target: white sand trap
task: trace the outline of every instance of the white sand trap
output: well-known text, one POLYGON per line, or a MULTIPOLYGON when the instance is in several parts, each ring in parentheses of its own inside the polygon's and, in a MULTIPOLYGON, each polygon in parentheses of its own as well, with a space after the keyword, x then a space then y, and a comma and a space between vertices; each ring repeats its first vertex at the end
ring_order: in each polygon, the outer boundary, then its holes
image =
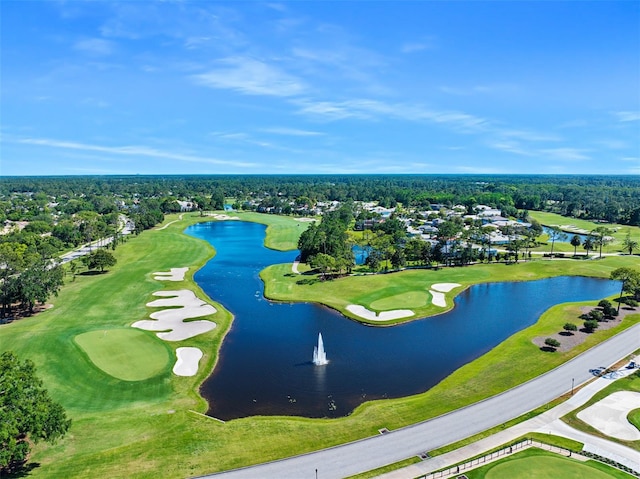
POLYGON ((173 268, 168 272, 154 272, 154 279, 161 281, 183 281, 185 275, 188 270, 188 266, 184 268, 173 268))
POLYGON ((610 395, 578 413, 577 417, 591 426, 597 429, 608 436, 627 441, 635 441, 640 440, 640 431, 629 422, 627 418, 630 411, 640 408, 640 392, 620 391, 610 395))
POLYGON ((214 213, 212 214, 207 214, 207 216, 210 216, 218 220, 239 220, 240 218, 236 216, 231 216, 224 214, 220 214, 214 213))
POLYGON ((178 290, 176 291, 161 291, 154 293, 154 296, 164 296, 166 299, 158 299, 146 304, 150 307, 168 307, 172 308, 155 312, 149 315, 154 320, 144 320, 133 323, 132 327, 152 331, 160 331, 156 336, 168 341, 180 341, 211 331, 216 327, 216 323, 208 320, 192 321, 185 322, 184 320, 211 315, 217 312, 216 308, 197 298, 191 290, 178 290))
POLYGON ((316 219, 312 218, 308 218, 304 217, 306 218, 295 218, 296 221, 303 222, 312 222, 317 221, 316 219))
POLYGON ((349 305, 345 308, 350 312, 362 318, 373 321, 385 321, 413 316, 414 312, 411 310, 394 310, 381 312, 377 314, 373 311, 369 310, 363 306, 359 305, 349 305))
POLYGON ((179 376, 193 376, 197 373, 199 361, 203 355, 202 351, 198 348, 192 347, 182 347, 176 349, 177 361, 173 368, 173 373, 179 376))
POLYGON ((432 296, 432 303, 436 306, 442 307, 446 307, 446 302, 445 293, 449 292, 455 288, 461 286, 460 284, 456 283, 437 283, 432 285, 429 292, 432 296))
POLYGON ((298 269, 299 263, 299 261, 294 261, 292 264, 292 272, 296 274, 300 274, 298 269))
POLYGON ((432 296, 432 303, 436 306, 442 307, 446 307, 446 303, 445 294, 441 292, 430 290, 429 292, 432 296))
POLYGON ((431 286, 431 289, 436 291, 445 293, 449 292, 455 288, 461 286, 460 284, 456 283, 436 283, 431 286))

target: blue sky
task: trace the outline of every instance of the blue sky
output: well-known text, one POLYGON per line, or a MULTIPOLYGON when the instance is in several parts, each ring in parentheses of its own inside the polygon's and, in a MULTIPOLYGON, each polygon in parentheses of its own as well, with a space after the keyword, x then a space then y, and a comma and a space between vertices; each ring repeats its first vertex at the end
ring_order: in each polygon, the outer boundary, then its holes
POLYGON ((449 173, 640 174, 640 1, 505 2, 381 1, 212 2, 208 1, 1 1, 0 175, 302 173, 449 173))

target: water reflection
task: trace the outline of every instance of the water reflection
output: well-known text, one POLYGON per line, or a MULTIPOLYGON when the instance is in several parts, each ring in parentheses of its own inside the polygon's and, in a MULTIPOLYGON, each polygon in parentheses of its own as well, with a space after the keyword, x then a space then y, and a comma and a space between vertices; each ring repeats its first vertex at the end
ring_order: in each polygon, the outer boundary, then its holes
POLYGON ((407 396, 427 390, 459 367, 487 352, 512 334, 534 323, 549 306, 562 302, 598 299, 615 293, 620 289, 616 282, 590 278, 564 277, 529 282, 481 284, 468 289, 456 298, 456 307, 448 313, 390 328, 368 327, 347 319, 329 308, 307 303, 276 303, 264 300, 259 271, 268 265, 293 261, 297 253, 268 250, 262 246, 265 227, 259 224, 242 222, 214 222, 195 225, 187 229, 187 233, 211 242, 218 254, 195 275, 195 279, 209 296, 225 305, 236 317, 222 345, 218 363, 213 373, 202 386, 201 393, 210 403, 208 414, 225 420, 252 415, 294 415, 312 417, 334 417, 346 415, 365 400, 407 396), (330 361, 326 366, 316 367, 311 362, 314 347, 321 331, 330 361))

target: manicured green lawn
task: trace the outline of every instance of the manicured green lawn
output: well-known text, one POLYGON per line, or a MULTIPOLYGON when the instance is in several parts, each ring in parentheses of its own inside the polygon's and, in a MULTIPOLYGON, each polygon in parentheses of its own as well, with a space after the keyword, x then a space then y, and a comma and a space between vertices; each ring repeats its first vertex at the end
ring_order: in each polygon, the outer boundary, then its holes
MULTIPOLYGON (((210 301, 219 311, 209 318, 219 325, 212 332, 173 344, 157 339, 159 346, 174 355, 175 347, 198 346, 204 353, 197 376, 186 378, 171 374, 172 360, 157 374, 138 381, 118 379, 93 363, 102 363, 93 352, 92 361, 75 340, 95 331, 127 330, 133 322, 147 318, 152 309, 145 306, 157 290, 190 288, 202 299, 207 298, 192 279, 193 273, 215 253, 207 243, 183 234, 185 226, 204 219, 188 215, 163 230, 145 231, 114 251, 119 263, 106 274, 80 276, 69 282, 52 302, 54 307, 36 316, 0 326, 0 351, 11 349, 36 363, 38 373, 55 399, 63 404, 73 421, 69 434, 55 445, 37 444, 32 461, 40 465, 29 473, 34 478, 110 477, 123 478, 188 477, 248 465, 331 446, 377 434, 380 427, 395 429, 464 406, 545 372, 618 331, 599 331, 584 344, 566 353, 544 354, 532 343, 530 338, 558 330, 569 318, 574 319, 578 305, 559 305, 547 311, 536 325, 511 337, 483 357, 459 369, 431 390, 411 397, 372 402, 359 407, 348 417, 332 420, 279 417, 253 417, 222 423, 201 415, 208 407, 196 392, 213 367, 223 338, 233 318, 220 304, 210 301), (170 284, 154 280, 152 273, 189 265, 185 281, 170 284)), ((497 281, 503 279, 533 279, 542 274, 566 274, 559 260, 548 265, 503 266, 468 268, 434 271, 416 271, 327 282, 309 286, 296 284, 297 277, 284 277, 285 272, 291 273, 291 265, 284 266, 279 275, 287 279, 281 289, 297 288, 300 295, 347 305, 354 295, 372 302, 414 292, 423 293, 432 283, 447 282, 497 281)), ((297 243, 295 231, 304 229, 306 224, 268 215, 249 214, 244 218, 272 222, 268 232, 279 235, 278 245, 297 243)), ((572 273, 607 277, 610 270, 634 258, 608 258, 587 262, 572 273)), ((618 330, 638 322, 640 315, 628 316, 618 330)), ((177 219, 177 215, 170 215, 165 224, 177 219)), ((90 335, 85 338, 97 343, 98 338, 90 335)))
MULTIPOLYGON (((607 278, 614 269, 624 265, 640 267, 640 256, 628 257, 617 256, 589 261, 553 260, 540 259, 514 264, 485 264, 468 267, 432 269, 414 269, 388 274, 353 276, 324 281, 317 275, 292 275, 290 265, 273 265, 260 272, 265 285, 265 295, 272 299, 287 301, 301 300, 325 304, 340 311, 347 316, 365 322, 345 309, 349 304, 357 304, 376 311, 411 308, 414 312, 414 319, 440 313, 453 307, 453 297, 472 284, 487 282, 512 281, 522 281, 562 275, 577 275, 607 278), (423 301, 425 292, 435 283, 457 283, 461 285, 445 295, 447 299, 447 307, 443 308, 432 304, 431 300, 423 301)), ((389 321, 390 325, 405 320, 389 321)))
POLYGON ((624 479, 634 477, 609 466, 593 461, 583 462, 534 448, 530 448, 499 461, 493 462, 471 471, 465 473, 469 479, 579 479, 587 478, 594 479, 624 479))
MULTIPOLYGON (((531 217, 546 226, 557 226, 564 229, 568 226, 589 232, 600 226, 604 226, 612 230, 613 243, 603 246, 603 253, 624 252, 622 243, 628 232, 631 234, 631 238, 640 242, 640 227, 615 224, 606 224, 596 223, 586 220, 565 217, 557 214, 545 212, 531 211, 529 213, 531 217)), ((554 247, 554 251, 563 252, 573 252, 574 248, 568 243, 555 242, 554 247)), ((577 247, 577 254, 585 254, 586 252, 582 246, 577 247)), ((551 243, 545 247, 537 248, 548 252, 551 243)), ((570 238, 572 233, 567 232, 570 238)), ((594 251, 591 255, 599 252, 594 251)))
POLYGON ((125 329, 109 329, 90 331, 78 335, 73 339, 94 365, 106 373, 118 379, 129 381, 138 381, 148 379, 166 370, 172 358, 170 348, 150 333, 131 328, 125 329))

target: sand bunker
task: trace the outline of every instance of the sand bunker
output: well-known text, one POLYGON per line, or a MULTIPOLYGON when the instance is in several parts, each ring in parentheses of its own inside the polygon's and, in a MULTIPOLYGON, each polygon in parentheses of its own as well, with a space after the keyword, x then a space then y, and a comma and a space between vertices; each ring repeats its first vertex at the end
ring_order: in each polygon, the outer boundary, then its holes
POLYGON ((446 307, 445 293, 449 292, 455 288, 461 286, 460 284, 456 283, 437 283, 432 285, 429 291, 432 296, 432 303, 436 306, 442 307, 446 307))
POLYGON ((431 293, 432 297, 432 303, 436 306, 442 307, 446 307, 446 303, 445 294, 441 292, 430 290, 429 292, 431 293))
POLYGON ((294 261, 292 264, 292 272, 296 274, 300 274, 298 268, 300 262, 298 261, 294 261))
POLYGON ((455 288, 461 286, 460 284, 456 283, 438 283, 432 285, 431 288, 433 290, 444 293, 449 292, 455 288))
POLYGON ((188 266, 184 268, 173 268, 168 272, 157 272, 153 273, 155 280, 164 281, 183 281, 185 274, 188 270, 188 266))
POLYGON ((240 218, 236 216, 230 216, 225 214, 211 213, 205 213, 205 216, 210 216, 218 220, 239 220, 240 218))
POLYGON ((393 310, 376 313, 360 305, 349 305, 345 308, 353 314, 365 319, 372 321, 386 321, 413 316, 414 312, 411 310, 393 310))
POLYGON ((306 218, 295 218, 296 221, 305 222, 312 222, 317 221, 316 219, 312 218, 308 218, 304 217, 306 218))
POLYGON ((581 420, 600 431, 608 436, 623 440, 630 441, 640 440, 640 431, 628 421, 627 417, 630 411, 640 408, 640 392, 620 391, 610 395, 578 413, 577 417, 581 420))
POLYGON ((182 347, 176 349, 177 361, 173 368, 173 373, 179 376, 193 376, 197 373, 199 360, 202 358, 203 354, 199 348, 191 347, 182 347))
POLYGON ((150 331, 161 331, 156 336, 168 341, 180 341, 211 331, 216 327, 216 323, 208 320, 190 321, 183 321, 188 319, 211 315, 217 311, 214 307, 201 300, 190 290, 179 290, 175 291, 161 291, 154 293, 154 296, 166 297, 166 299, 159 299, 146 304, 150 307, 167 307, 171 308, 149 314, 155 320, 144 320, 133 323, 133 327, 150 331))

